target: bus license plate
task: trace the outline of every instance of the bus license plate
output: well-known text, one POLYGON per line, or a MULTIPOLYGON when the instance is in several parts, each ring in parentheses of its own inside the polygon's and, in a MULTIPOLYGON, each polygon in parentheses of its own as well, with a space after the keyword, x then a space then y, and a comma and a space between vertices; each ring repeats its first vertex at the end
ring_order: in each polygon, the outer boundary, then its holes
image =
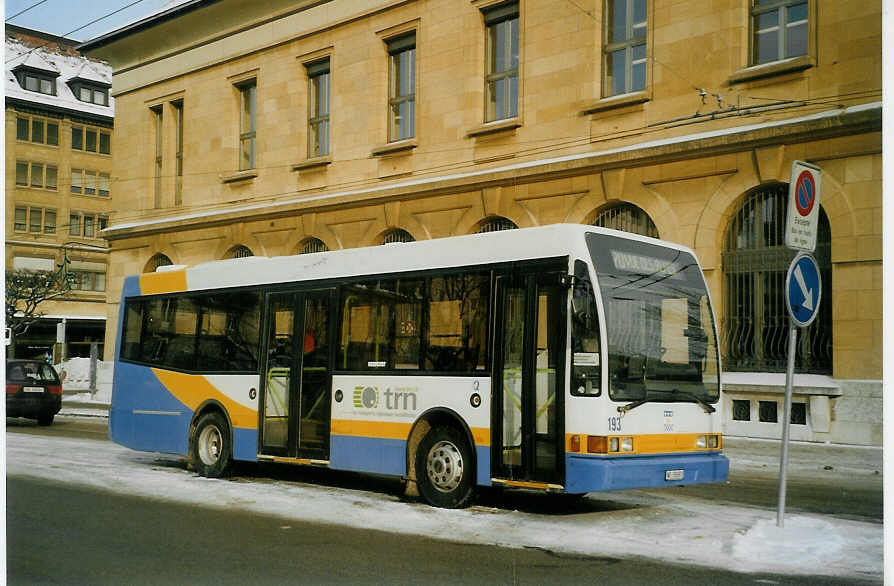
POLYGON ((24 388, 23 386, 23 391, 27 393, 43 393, 44 391, 43 387, 37 387, 25 386, 24 388))
POLYGON ((680 469, 674 470, 665 470, 665 481, 678 481, 684 479, 684 470, 680 469))

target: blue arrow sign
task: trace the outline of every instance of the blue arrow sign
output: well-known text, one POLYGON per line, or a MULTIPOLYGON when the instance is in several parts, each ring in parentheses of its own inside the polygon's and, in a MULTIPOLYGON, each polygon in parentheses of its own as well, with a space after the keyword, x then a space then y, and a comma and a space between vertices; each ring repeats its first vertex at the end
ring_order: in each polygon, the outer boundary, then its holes
POLYGON ((789 268, 786 280, 786 303, 790 316, 797 326, 804 328, 810 325, 817 316, 820 304, 821 290, 821 281, 819 269, 815 259, 811 255, 802 253, 796 256, 789 268))

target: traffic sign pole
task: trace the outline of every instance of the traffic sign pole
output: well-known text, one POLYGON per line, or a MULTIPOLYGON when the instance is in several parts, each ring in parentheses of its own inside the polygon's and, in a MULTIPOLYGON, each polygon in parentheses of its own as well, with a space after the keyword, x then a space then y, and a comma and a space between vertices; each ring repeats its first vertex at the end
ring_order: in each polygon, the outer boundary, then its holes
POLYGON ((807 328, 816 318, 821 300, 821 278, 818 265, 811 255, 802 252, 796 255, 788 270, 785 286, 785 300, 789 315, 789 335, 788 358, 786 377, 786 386, 782 425, 782 439, 778 495, 777 524, 780 528, 784 526, 784 511, 785 507, 791 412, 795 356, 797 347, 797 328, 807 328))
POLYGON ((789 337, 788 358, 786 378, 786 387, 783 414, 783 425, 781 455, 778 490, 777 525, 781 529, 784 525, 784 515, 786 499, 787 475, 787 468, 789 452, 790 424, 790 419, 793 389, 793 380, 797 338, 797 329, 791 319, 789 325, 789 337))

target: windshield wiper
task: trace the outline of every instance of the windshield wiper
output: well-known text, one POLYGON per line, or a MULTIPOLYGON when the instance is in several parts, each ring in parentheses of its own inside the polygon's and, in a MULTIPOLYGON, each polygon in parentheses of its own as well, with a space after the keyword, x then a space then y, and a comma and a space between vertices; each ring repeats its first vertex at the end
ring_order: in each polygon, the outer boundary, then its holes
MULTIPOLYGON (((647 389, 647 394, 651 392, 666 393, 678 397, 691 400, 699 404, 706 413, 712 413, 716 411, 714 407, 706 402, 695 394, 687 391, 681 391, 675 388, 670 390, 660 389, 647 389)), ((650 401, 651 400, 647 397, 616 408, 619 413, 623 414, 637 407, 650 401)))

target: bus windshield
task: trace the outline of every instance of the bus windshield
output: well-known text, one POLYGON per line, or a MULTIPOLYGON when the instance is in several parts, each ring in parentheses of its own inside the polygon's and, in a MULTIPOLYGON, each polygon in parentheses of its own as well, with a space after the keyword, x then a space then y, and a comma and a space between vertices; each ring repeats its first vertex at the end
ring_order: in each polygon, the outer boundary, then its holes
POLYGON ((704 278, 694 256, 686 252, 606 235, 588 234, 587 241, 598 278, 598 288, 603 299, 609 358, 609 397, 615 401, 631 401, 626 410, 647 402, 696 402, 709 412, 714 410, 709 403, 716 403, 719 397, 719 367, 713 318, 704 278))

